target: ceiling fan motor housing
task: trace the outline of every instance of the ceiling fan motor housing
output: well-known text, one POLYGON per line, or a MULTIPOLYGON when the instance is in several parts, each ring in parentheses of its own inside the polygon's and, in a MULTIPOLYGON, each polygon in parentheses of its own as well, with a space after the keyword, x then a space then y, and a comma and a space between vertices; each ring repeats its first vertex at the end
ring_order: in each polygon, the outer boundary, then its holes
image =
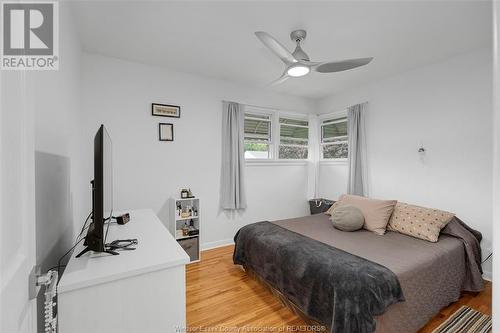
POLYGON ((306 37, 307 34, 305 30, 295 30, 291 32, 290 37, 294 42, 299 42, 303 41, 306 37))
POLYGON ((295 30, 291 32, 290 37, 293 41, 297 43, 297 45, 293 53, 291 54, 293 55, 295 59, 308 61, 310 60, 308 55, 304 52, 300 46, 300 43, 305 39, 307 34, 305 30, 295 30))

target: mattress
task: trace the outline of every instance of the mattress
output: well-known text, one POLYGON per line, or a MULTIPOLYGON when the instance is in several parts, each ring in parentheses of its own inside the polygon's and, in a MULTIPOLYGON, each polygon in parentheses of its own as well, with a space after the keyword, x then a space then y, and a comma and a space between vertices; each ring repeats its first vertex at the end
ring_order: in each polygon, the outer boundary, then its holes
POLYGON ((389 269, 398 277, 406 300, 404 302, 391 305, 383 315, 376 317, 377 325, 376 332, 398 333, 415 332, 426 324, 440 309, 457 300, 460 296, 466 273, 465 255, 464 246, 459 239, 441 234, 438 243, 433 243, 390 231, 381 236, 365 230, 353 232, 344 232, 333 228, 328 216, 323 213, 304 217, 282 220, 272 222, 282 227, 382 265, 389 269))

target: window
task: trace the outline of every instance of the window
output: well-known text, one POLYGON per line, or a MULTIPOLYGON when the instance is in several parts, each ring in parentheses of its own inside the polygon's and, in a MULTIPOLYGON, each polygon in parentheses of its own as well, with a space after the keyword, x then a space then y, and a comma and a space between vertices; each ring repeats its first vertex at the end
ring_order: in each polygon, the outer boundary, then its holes
POLYGON ((347 121, 347 117, 341 117, 343 118, 328 119, 321 121, 321 150, 323 159, 346 159, 348 156, 348 144, 347 121))
POLYGON ((244 143, 245 159, 268 159, 272 157, 272 148, 271 133, 272 123, 270 114, 245 113, 244 126, 244 143))
POLYGON ((278 153, 279 159, 307 159, 308 155, 308 139, 309 135, 308 122, 307 120, 301 120, 279 117, 280 135, 279 151, 278 153))

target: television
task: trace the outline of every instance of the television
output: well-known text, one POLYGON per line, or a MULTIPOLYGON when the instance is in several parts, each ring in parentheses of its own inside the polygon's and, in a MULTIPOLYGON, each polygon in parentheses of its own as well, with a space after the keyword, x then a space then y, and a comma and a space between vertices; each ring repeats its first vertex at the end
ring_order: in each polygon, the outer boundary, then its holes
POLYGON ((101 125, 96 134, 94 140, 94 178, 92 182, 92 221, 89 226, 85 239, 84 246, 86 246, 83 251, 75 257, 79 257, 88 251, 101 252, 106 252, 116 254, 115 252, 107 250, 105 245, 106 239, 105 226, 107 221, 111 221, 113 210, 113 197, 112 152, 112 141, 104 125, 101 125))

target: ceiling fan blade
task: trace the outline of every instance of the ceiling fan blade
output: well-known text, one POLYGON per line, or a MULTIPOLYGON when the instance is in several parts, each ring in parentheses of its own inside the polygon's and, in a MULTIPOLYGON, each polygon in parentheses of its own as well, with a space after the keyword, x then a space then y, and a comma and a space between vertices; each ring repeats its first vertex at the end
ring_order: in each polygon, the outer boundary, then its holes
POLYGON ((275 86, 280 84, 284 82, 291 77, 285 72, 281 77, 275 80, 270 83, 269 82, 269 86, 275 86))
POLYGON ((284 63, 288 65, 297 62, 297 61, 289 51, 281 44, 277 40, 267 33, 262 31, 259 31, 254 33, 260 40, 263 44, 276 54, 284 63))
POLYGON ((318 72, 323 73, 327 73, 338 72, 347 70, 363 66, 371 62, 374 59, 371 57, 369 58, 365 58, 351 59, 339 61, 331 62, 326 62, 320 63, 314 66, 314 69, 318 72))
POLYGON ((323 63, 319 62, 315 62, 304 60, 301 60, 297 61, 309 67, 311 67, 311 68, 319 65, 323 63))

